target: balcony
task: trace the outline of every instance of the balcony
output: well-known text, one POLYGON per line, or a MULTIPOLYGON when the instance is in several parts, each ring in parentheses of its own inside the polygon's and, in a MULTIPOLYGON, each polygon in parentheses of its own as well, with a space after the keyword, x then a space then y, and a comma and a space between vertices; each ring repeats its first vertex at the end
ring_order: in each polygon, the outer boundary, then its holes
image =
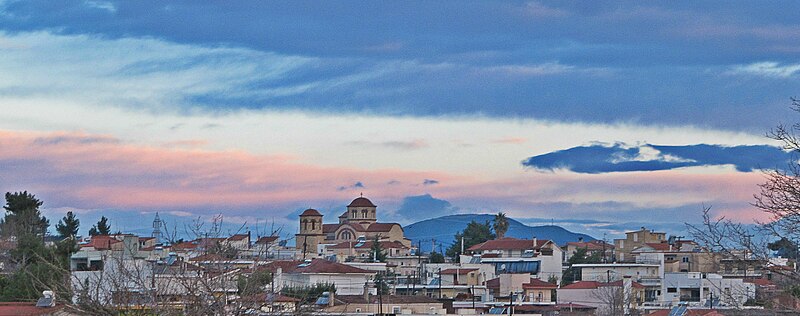
POLYGON ((661 284, 661 278, 656 276, 643 276, 638 278, 637 282, 645 286, 660 286, 661 284))

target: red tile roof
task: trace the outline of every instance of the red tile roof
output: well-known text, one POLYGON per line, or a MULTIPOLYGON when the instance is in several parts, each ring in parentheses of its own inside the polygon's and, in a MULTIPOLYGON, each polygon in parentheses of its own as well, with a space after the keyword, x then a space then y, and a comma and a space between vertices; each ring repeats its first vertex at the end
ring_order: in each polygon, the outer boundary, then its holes
POLYGON ((558 287, 557 284, 546 282, 539 279, 536 279, 532 278, 529 283, 526 283, 522 285, 523 289, 538 289, 543 288, 554 289, 558 287))
POLYGON ((346 207, 377 207, 368 199, 363 197, 359 197, 355 199, 346 207))
POLYGON ((776 286, 776 284, 769 280, 765 279, 747 279, 743 282, 746 282, 754 284, 758 286, 765 287, 769 287, 776 286))
POLYGON ((283 273, 308 273, 312 274, 323 273, 345 274, 349 273, 370 274, 374 274, 375 272, 358 268, 348 265, 329 261, 321 259, 314 259, 307 265, 302 261, 274 261, 266 265, 266 269, 275 272, 279 266, 283 273))
POLYGON ((473 246, 468 249, 470 251, 504 250, 524 250, 539 249, 546 244, 550 242, 550 240, 537 240, 535 247, 533 241, 533 240, 510 238, 498 239, 490 240, 473 246))
POLYGON ((499 289, 500 285, 500 280, 499 278, 496 278, 486 281, 486 287, 489 289, 499 289))
POLYGON ((323 224, 323 233, 332 233, 336 231, 338 229, 341 224, 323 224))
POLYGON ((184 250, 194 249, 197 248, 198 245, 196 243, 188 242, 183 242, 171 246, 172 249, 177 251, 184 250))
POLYGON ((458 268, 460 269, 453 268, 449 268, 451 269, 446 269, 441 271, 440 274, 445 275, 453 275, 457 274, 461 275, 465 275, 471 272, 477 271, 480 269, 474 268, 458 268))
POLYGON ((36 307, 34 302, 0 302, 0 316, 16 316, 23 315, 30 316, 49 315, 57 313, 61 311, 66 307, 62 305, 58 305, 54 307, 49 307, 45 308, 41 307, 36 307))
MULTIPOLYGON (((555 284, 543 281, 539 279, 531 278, 528 283, 525 283, 522 285, 524 289, 553 288, 559 287, 555 284)), ((486 281, 486 287, 489 289, 499 289, 500 285, 500 278, 495 278, 490 280, 486 281)))
POLYGON ((263 236, 265 237, 261 237, 254 243, 259 244, 267 244, 272 243, 279 239, 279 236, 263 236))
POLYGON ((571 284, 566 285, 561 287, 562 291, 564 289, 594 289, 598 288, 600 283, 595 281, 578 281, 571 284))
POLYGON ((323 216, 317 210, 309 208, 310 209, 307 209, 299 215, 302 216, 323 216))
POLYGON ((363 232, 364 230, 362 226, 358 224, 354 224, 352 225, 345 223, 343 224, 323 224, 323 233, 333 233, 337 230, 342 226, 347 226, 347 227, 352 229, 357 232, 363 232))
POLYGON ((111 249, 111 245, 122 242, 108 235, 95 235, 97 236, 92 236, 90 242, 86 244, 81 245, 82 248, 87 247, 92 247, 98 250, 106 250, 111 249))
POLYGON ((216 254, 204 254, 199 256, 195 257, 189 259, 189 261, 195 262, 206 261, 222 261, 226 260, 225 258, 220 255, 216 254))
MULTIPOLYGON (((327 247, 333 249, 347 249, 351 248, 358 249, 367 249, 372 247, 374 241, 366 241, 361 245, 356 248, 357 244, 356 240, 351 242, 344 242, 333 245, 327 247)), ((398 241, 380 241, 380 246, 381 244, 382 249, 406 249, 409 248, 398 241)))
POLYGON ((236 234, 231 236, 226 240, 233 241, 240 241, 245 239, 249 237, 249 235, 247 234, 236 234))
POLYGON ((402 227, 400 224, 396 223, 373 223, 367 227, 366 231, 369 232, 389 232, 389 231, 396 226, 400 228, 402 232, 402 227))

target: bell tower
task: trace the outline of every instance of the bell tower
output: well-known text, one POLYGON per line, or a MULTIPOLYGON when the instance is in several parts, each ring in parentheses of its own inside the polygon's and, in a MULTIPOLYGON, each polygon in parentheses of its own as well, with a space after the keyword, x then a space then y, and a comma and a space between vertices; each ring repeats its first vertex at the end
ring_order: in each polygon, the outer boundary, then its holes
POLYGON ((296 243, 296 249, 302 254, 302 258, 315 257, 317 256, 317 247, 319 244, 325 237, 322 226, 323 219, 323 215, 314 209, 306 209, 299 217, 300 230, 295 239, 296 243))

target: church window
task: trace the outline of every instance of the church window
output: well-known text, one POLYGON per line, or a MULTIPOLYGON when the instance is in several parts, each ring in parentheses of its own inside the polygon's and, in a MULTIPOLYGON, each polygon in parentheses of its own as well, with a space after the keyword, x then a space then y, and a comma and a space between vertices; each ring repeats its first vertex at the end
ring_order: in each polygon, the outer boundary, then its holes
POLYGON ((352 218, 357 218, 357 212, 358 211, 354 210, 352 212, 352 218))
POLYGON ((316 228, 316 222, 315 220, 311 220, 312 228, 310 229, 315 230, 316 228))
POLYGON ((362 209, 362 214, 363 218, 368 218, 368 212, 365 208, 363 211, 362 209))
POLYGON ((303 230, 307 230, 308 228, 308 221, 304 219, 303 221, 302 219, 302 226, 303 230))

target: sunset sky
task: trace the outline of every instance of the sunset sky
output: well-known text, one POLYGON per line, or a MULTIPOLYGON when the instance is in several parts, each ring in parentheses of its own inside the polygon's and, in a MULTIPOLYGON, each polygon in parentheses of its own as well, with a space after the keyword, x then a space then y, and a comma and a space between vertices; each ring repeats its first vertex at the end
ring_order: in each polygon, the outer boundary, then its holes
POLYGON ((504 212, 526 224, 554 223, 596 236, 646 226, 668 231, 699 220, 703 206, 711 206, 714 214, 747 222, 764 217, 750 206, 766 168, 783 168, 795 158, 763 135, 773 126, 800 120, 789 99, 800 94, 800 6, 795 1, 702 3, 695 2, 511 1, 406 1, 390 4, 367 1, 282 2, 142 1, 0 1, 0 191, 30 191, 45 202, 44 211, 54 224, 69 209, 84 217, 82 233, 101 215, 109 216, 117 229, 147 228, 156 210, 174 222, 221 213, 230 224, 277 222, 294 234, 297 213, 313 206, 326 215, 338 215, 350 200, 362 193, 378 205, 382 220, 409 223, 446 214, 504 212))

